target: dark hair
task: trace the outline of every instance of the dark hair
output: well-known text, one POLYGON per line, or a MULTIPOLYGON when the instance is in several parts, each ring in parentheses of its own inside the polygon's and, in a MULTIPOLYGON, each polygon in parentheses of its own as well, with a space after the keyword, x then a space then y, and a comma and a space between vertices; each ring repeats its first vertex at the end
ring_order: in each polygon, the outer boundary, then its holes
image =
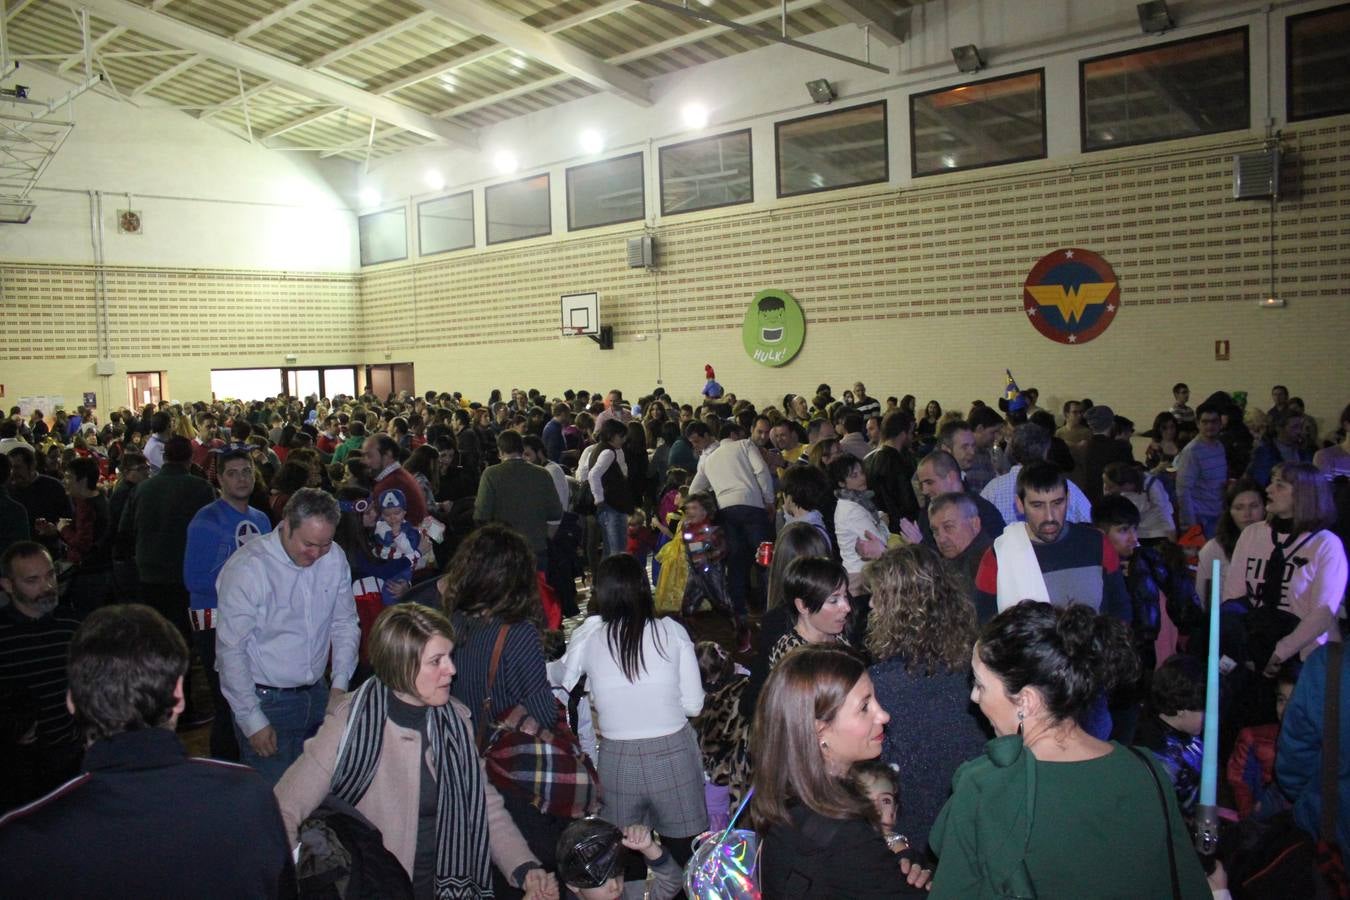
POLYGON ((87 489, 97 490, 100 473, 98 462, 91 458, 83 457, 77 457, 69 462, 66 466, 66 471, 75 478, 76 482, 83 481, 87 489))
MULTIPOLYGON (((787 568, 799 558, 814 557, 828 557, 832 549, 828 538, 818 529, 807 522, 793 522, 785 526, 779 533, 774 545, 773 562, 768 573, 767 602, 768 608, 779 606, 786 600, 784 583, 787 568)), ((795 604, 789 604, 792 608, 795 616, 795 604)))
POLYGON ((1118 494, 1104 496, 1092 505, 1092 522, 1093 526, 1104 531, 1112 527, 1121 526, 1138 527, 1140 523, 1140 514, 1138 509, 1130 499, 1118 494))
POLYGON ((862 467, 862 461, 848 453, 835 459, 828 464, 826 471, 831 484, 836 487, 843 484, 854 467, 862 467))
POLYGON ((860 413, 850 411, 843 414, 841 418, 845 433, 859 433, 864 431, 865 425, 864 417, 860 413))
POLYGON ((1025 466, 1044 460, 1051 446, 1051 432, 1034 422, 1029 422, 1015 427, 1007 452, 1012 463, 1025 466))
POLYGON ((695 656, 699 666, 700 676, 705 692, 710 692, 734 674, 736 665, 729 652, 720 644, 714 641, 703 640, 695 645, 695 656))
POLYGON ((401 448, 396 440, 386 433, 379 433, 371 436, 375 440, 377 449, 380 456, 391 455, 397 459, 401 448))
POLYGON ((790 618, 794 623, 800 615, 795 601, 800 600, 811 614, 819 612, 828 598, 842 586, 847 585, 848 576, 843 566, 831 559, 819 557, 800 557, 790 563, 784 573, 782 590, 790 618))
POLYGON ((1187 384, 1183 382, 1179 382, 1173 385, 1172 391, 1174 395, 1178 392, 1182 390, 1190 390, 1187 384))
POLYGON ((498 434, 496 441, 497 452, 503 456, 522 454, 524 447, 522 435, 512 429, 507 429, 498 434))
POLYGON ((288 459, 283 465, 273 480, 271 488, 279 493, 289 495, 307 486, 311 472, 308 466, 303 463, 288 459))
POLYGON ((49 554, 46 548, 40 543, 30 540, 20 540, 9 545, 0 555, 0 575, 7 579, 13 579, 14 562, 19 559, 26 559, 49 554))
POLYGON ((170 428, 172 420, 169 414, 161 411, 153 414, 150 421, 150 432, 157 434, 162 433, 170 428))
POLYGON ((192 445, 188 438, 178 435, 174 435, 164 442, 163 459, 165 463, 173 463, 178 464, 191 462, 193 452, 192 445))
POLYGON ((1132 645, 1129 627, 1117 618, 1096 614, 1091 608, 1077 603, 1061 609, 1044 602, 1026 601, 1004 610, 986 625, 975 647, 980 660, 999 678, 1010 696, 1032 686, 1043 696, 1047 711, 1057 722, 1080 718, 1099 693, 1136 680, 1140 663, 1132 645))
MULTIPOLYGON (((622 553, 604 558, 596 568, 594 579, 594 597, 598 613, 605 624, 609 650, 628 680, 633 683, 646 668, 643 651, 644 632, 648 623, 654 620, 654 606, 650 587, 641 566, 633 556, 622 553)), ((663 658, 667 658, 658 631, 655 635, 657 650, 663 658)))
POLYGON ((1143 467, 1131 461, 1119 461, 1108 464, 1102 472, 1106 480, 1122 488, 1131 487, 1138 493, 1144 491, 1147 477, 1143 467))
POLYGON ((997 426, 1004 424, 1004 419, 991 407, 985 405, 974 408, 970 413, 969 423, 972 428, 997 426))
MULTIPOLYGON (((343 550, 353 574, 365 570, 377 560, 370 547, 370 538, 363 521, 363 514, 353 510, 341 510, 333 541, 343 550)), ((368 491, 364 487, 352 486, 344 486, 339 488, 336 495, 340 510, 342 502, 351 503, 362 500, 373 503, 368 491)))
POLYGON ((1153 673, 1150 689, 1150 706, 1155 714, 1173 716, 1184 710, 1204 710, 1207 692, 1205 665, 1201 659, 1185 654, 1176 654, 1169 658, 1153 673))
POLYGON ((882 760, 878 758, 855 762, 850 768, 849 774, 862 792, 867 794, 867 789, 863 781, 867 779, 878 781, 884 781, 892 794, 899 793, 899 776, 897 770, 882 760))
POLYGON ((68 652, 68 684, 75 720, 89 742, 118 734, 165 726, 171 719, 178 702, 174 689, 187 671, 189 659, 186 643, 173 625, 153 608, 139 604, 118 604, 97 609, 86 618, 71 640, 68 652))
POLYGON ((827 770, 817 730, 821 724, 833 723, 849 693, 867 669, 859 654, 836 645, 807 644, 788 651, 771 671, 755 709, 750 746, 755 765, 753 775, 754 794, 749 808, 756 828, 762 831, 776 824, 785 824, 791 820, 790 806, 794 801, 827 818, 875 822, 875 807, 851 779, 837 778, 827 770))
POLYGON ((1256 493, 1265 507, 1266 497, 1259 483, 1249 477, 1243 477, 1234 482, 1225 493, 1224 504, 1216 528, 1215 538, 1231 560, 1241 530, 1232 517, 1231 506, 1241 494, 1249 492, 1256 493))
POLYGON ((818 468, 811 466, 793 465, 786 468, 780 485, 782 494, 803 510, 812 511, 826 511, 833 501, 833 488, 828 476, 818 468))
POLYGON ((898 409, 888 412, 881 420, 881 435, 884 440, 889 441, 903 434, 908 434, 913 428, 915 423, 914 416, 909 412, 903 409, 898 409))
POLYGON ((1018 474, 1016 485, 1016 496, 1025 501, 1028 491, 1047 492, 1061 490, 1068 494, 1067 479, 1063 472, 1055 465, 1047 461, 1038 461, 1025 464, 1018 474))
POLYGON ((12 472, 12 467, 8 454, 0 454, 0 486, 7 485, 10 479, 12 472))
POLYGON ((972 431, 971 425, 963 419, 958 419, 946 423, 939 428, 937 435, 938 443, 945 446, 949 445, 956 434, 962 431, 972 431))
POLYGON ((490 523, 475 529, 459 546, 449 564, 443 595, 443 604, 447 614, 487 615, 507 625, 527 620, 542 628, 543 617, 534 556, 524 537, 504 524, 490 523))

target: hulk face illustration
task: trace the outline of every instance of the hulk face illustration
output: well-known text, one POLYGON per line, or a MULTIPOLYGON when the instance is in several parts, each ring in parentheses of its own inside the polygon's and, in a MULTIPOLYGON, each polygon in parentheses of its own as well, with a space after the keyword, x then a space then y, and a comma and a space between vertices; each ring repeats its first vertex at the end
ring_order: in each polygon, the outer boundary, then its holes
POLYGON ((760 332, 760 340, 766 344, 775 344, 781 341, 785 335, 784 320, 784 312, 785 304, 781 298, 770 296, 759 300, 757 306, 757 315, 760 332))

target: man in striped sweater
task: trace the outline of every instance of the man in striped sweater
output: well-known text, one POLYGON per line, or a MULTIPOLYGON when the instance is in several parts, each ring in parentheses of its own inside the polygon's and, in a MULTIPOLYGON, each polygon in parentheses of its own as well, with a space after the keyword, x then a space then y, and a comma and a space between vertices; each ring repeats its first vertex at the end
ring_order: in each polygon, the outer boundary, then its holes
POLYGON ((9 596, 10 604, 0 609, 0 770, 6 774, 0 781, 0 809, 40 796, 76 773, 82 754, 74 722, 65 705, 67 682, 65 668, 67 647, 79 624, 70 610, 58 607, 58 594, 53 561, 43 546, 30 540, 13 543, 0 557, 0 586, 9 596))

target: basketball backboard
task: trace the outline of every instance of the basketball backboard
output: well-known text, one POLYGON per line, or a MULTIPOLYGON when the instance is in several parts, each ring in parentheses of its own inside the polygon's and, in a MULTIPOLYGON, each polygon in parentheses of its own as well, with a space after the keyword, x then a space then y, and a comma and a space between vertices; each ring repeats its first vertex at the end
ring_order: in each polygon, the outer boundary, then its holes
POLYGON ((561 324, 561 334, 566 337, 583 335, 600 336, 601 326, 599 315, 599 292, 587 292, 563 295, 560 299, 561 324))

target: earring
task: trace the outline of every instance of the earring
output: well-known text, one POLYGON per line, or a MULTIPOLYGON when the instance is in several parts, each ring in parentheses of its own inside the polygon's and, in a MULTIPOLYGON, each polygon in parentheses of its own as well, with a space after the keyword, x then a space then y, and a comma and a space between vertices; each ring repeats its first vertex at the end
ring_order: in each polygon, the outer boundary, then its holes
POLYGON ((1025 714, 1023 710, 1019 708, 1017 712, 1017 721, 1018 719, 1017 734, 1022 735, 1023 731, 1025 714))
POLYGON ((823 749, 827 749, 827 743, 824 739, 819 742, 821 748, 823 749))

